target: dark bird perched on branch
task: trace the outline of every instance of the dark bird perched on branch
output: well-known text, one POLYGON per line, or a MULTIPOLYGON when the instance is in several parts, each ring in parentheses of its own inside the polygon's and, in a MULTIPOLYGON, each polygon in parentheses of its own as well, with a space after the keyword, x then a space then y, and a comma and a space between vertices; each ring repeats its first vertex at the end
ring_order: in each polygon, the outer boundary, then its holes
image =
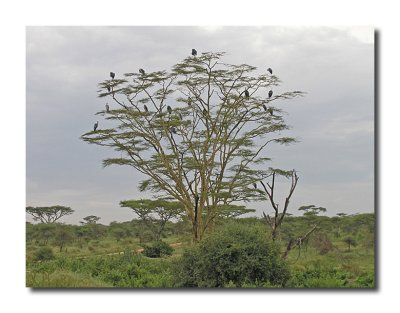
POLYGON ((264 111, 267 111, 267 108, 265 104, 263 104, 264 111))
POLYGON ((172 113, 172 109, 168 104, 167 109, 168 113, 171 114, 172 113))
POLYGON ((271 76, 272 74, 273 73, 271 68, 268 68, 267 71, 270 72, 271 76))
POLYGON ((108 92, 112 91, 111 90, 110 86, 108 84, 107 87, 108 92))
POLYGON ((273 95, 273 91, 271 89, 268 94, 269 98, 273 95))
POLYGON ((147 106, 145 104, 144 107, 145 112, 148 112, 149 111, 147 106))
POLYGON ((197 56, 197 50, 196 49, 192 49, 192 56, 197 56))
POLYGON ((145 72, 141 67, 139 70, 140 74, 144 75, 145 73, 145 72))
POLYGON ((175 127, 171 127, 170 131, 172 132, 170 133, 176 134, 177 132, 175 127))
POLYGON ((94 125, 94 130, 95 132, 98 126, 98 120, 94 125))
POLYGON ((245 96, 248 97, 250 96, 249 92, 246 88, 245 92, 245 96))
POLYGON ((254 189, 257 189, 257 184, 255 183, 253 183, 254 189))
POLYGON ((110 72, 110 76, 113 80, 115 76, 115 73, 114 72, 110 72))
POLYGON ((109 107, 108 102, 105 106, 106 108, 106 112, 109 113, 110 109, 109 111, 109 107))

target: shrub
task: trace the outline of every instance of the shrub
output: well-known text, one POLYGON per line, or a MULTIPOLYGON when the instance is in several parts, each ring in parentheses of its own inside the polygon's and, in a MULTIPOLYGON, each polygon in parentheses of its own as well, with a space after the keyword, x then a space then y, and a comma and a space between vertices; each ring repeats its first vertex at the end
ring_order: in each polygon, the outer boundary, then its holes
POLYGON ((334 249, 333 245, 328 236, 324 233, 320 233, 313 239, 312 244, 315 247, 321 256, 333 250, 334 249))
POLYGON ((143 254, 148 257, 154 258, 158 258, 164 256, 168 256, 172 255, 173 249, 171 246, 166 243, 162 241, 157 241, 148 246, 144 246, 144 249, 143 254))
POLYGON ((49 247, 45 247, 47 246, 39 248, 36 252, 35 250, 34 257, 35 261, 43 261, 50 260, 54 259, 54 255, 52 249, 49 247))
POLYGON ((289 272, 286 263, 281 259, 278 247, 270 241, 264 227, 251 226, 253 227, 241 225, 237 222, 233 222, 225 225, 219 230, 206 237, 200 242, 185 250, 177 267, 176 268, 178 281, 177 285, 183 287, 244 287, 283 286, 289 277, 289 272))

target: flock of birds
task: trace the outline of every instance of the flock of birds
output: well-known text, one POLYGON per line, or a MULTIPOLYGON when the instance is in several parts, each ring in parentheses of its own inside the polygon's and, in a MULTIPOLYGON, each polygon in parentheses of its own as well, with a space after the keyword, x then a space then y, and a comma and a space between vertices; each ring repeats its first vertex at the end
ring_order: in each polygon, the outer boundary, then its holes
MULTIPOLYGON (((268 108, 264 103, 263 105, 263 109, 271 115, 273 115, 273 110, 272 108, 268 108)), ((247 88, 244 92, 246 98, 250 98, 250 94, 247 88)), ((197 55, 197 51, 196 49, 192 49, 192 53, 191 51, 192 56, 196 57, 197 55)), ((138 72, 142 75, 146 75, 144 69, 140 68, 138 72)), ((173 109, 168 104, 167 109, 168 113, 171 114, 173 109)), ((96 131, 98 127, 99 123, 98 120, 94 125, 94 131, 96 131)), ((110 76, 112 80, 116 77, 114 72, 110 72, 110 76)), ((267 97, 271 98, 273 94, 273 90, 270 90, 267 97)), ((106 112, 109 113, 110 109, 108 103, 104 106, 106 107, 106 112)), ((171 131, 172 133, 176 134, 176 129, 172 126, 171 131)), ((204 115, 208 115, 208 111, 204 108, 203 113, 204 115)), ((268 68, 267 71, 272 75, 273 72, 271 68, 268 68)), ((149 111, 147 106, 145 104, 144 107, 145 112, 149 111)), ((111 90, 110 86, 107 86, 107 87, 108 92, 112 91, 111 90)), ((189 107, 191 104, 191 100, 189 97, 188 103, 189 107)))

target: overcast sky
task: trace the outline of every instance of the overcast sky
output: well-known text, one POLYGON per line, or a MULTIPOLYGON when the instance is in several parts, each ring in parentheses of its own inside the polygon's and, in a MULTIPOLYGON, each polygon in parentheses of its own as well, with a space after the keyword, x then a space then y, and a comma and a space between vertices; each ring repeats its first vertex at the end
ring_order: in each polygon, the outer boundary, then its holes
MULTIPOLYGON (((101 161, 114 153, 106 148, 87 144, 78 138, 92 128, 95 121, 103 121, 93 114, 104 107, 106 100, 97 97, 97 84, 108 78, 111 70, 118 78, 127 72, 137 72, 140 67, 150 71, 167 70, 190 54, 192 48, 202 51, 226 51, 226 63, 254 65, 264 73, 269 66, 282 81, 276 92, 299 90, 307 93, 305 97, 275 103, 288 113, 286 120, 292 129, 286 133, 299 139, 298 144, 276 147, 267 153, 273 159, 270 166, 298 170, 300 179, 292 199, 289 211, 296 214, 301 205, 313 204, 327 208, 329 216, 343 211, 348 214, 374 211, 374 34, 372 28, 250 27, 28 27, 26 34, 26 163, 26 205, 35 206, 65 205, 75 210, 74 214, 61 220, 68 223, 77 223, 88 215, 100 215, 103 225, 113 221, 126 221, 135 217, 128 209, 119 207, 119 201, 152 196, 138 192, 137 185, 142 178, 135 170, 125 167, 102 168, 101 161)), ((257 216, 271 208, 265 203, 253 203, 248 205, 257 209, 257 216)), ((282 192, 289 187, 289 182, 281 181, 282 192)))

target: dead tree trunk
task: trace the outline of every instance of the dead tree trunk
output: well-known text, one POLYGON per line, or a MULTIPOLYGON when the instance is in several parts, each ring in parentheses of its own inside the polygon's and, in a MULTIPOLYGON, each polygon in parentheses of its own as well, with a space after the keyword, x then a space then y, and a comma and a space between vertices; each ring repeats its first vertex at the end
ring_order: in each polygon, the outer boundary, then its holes
POLYGON ((290 240, 286 249, 282 256, 283 259, 286 259, 288 254, 293 248, 297 247, 301 248, 302 243, 307 240, 312 233, 317 229, 317 225, 313 225, 315 226, 303 236, 296 239, 292 239, 290 240))
POLYGON ((289 205, 290 199, 296 187, 299 178, 294 170, 290 172, 291 180, 291 185, 288 196, 286 197, 283 210, 279 213, 279 205, 275 201, 274 197, 275 183, 275 178, 276 174, 275 170, 272 174, 272 180, 271 184, 264 184, 264 182, 260 181, 261 185, 262 185, 265 192, 266 193, 274 211, 274 215, 275 216, 271 217, 263 212, 263 216, 267 223, 271 228, 271 236, 273 241, 275 241, 279 232, 279 229, 282 223, 287 211, 289 205))

